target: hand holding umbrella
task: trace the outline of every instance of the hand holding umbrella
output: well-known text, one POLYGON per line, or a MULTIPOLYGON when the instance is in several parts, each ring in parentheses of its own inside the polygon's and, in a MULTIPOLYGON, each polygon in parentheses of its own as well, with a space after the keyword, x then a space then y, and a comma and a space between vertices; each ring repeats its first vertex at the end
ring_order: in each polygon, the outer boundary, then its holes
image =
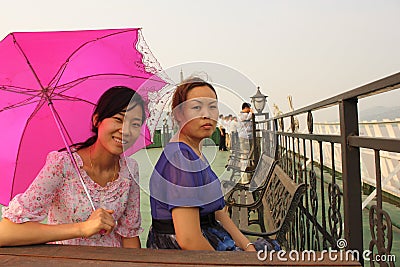
MULTIPOLYGON (((0 156, 4 179, 0 179, 0 202, 7 205, 10 198, 20 192, 26 192, 17 196, 3 211, 3 219, 0 223, 0 245, 14 245, 33 244, 61 240, 65 244, 81 244, 115 246, 121 246, 120 240, 114 230, 111 235, 87 239, 79 239, 81 232, 78 227, 67 227, 67 224, 78 225, 99 212, 108 218, 104 229, 109 231, 111 227, 119 227, 126 237, 133 236, 123 245, 141 247, 137 237, 140 232, 139 187, 135 182, 138 174, 136 165, 125 160, 119 162, 119 175, 123 175, 125 179, 118 179, 106 187, 112 198, 105 194, 95 195, 103 190, 85 171, 85 165, 88 161, 86 152, 91 145, 102 148, 99 154, 104 156, 114 164, 116 155, 129 155, 124 149, 126 145, 132 146, 131 153, 143 147, 151 142, 150 131, 143 122, 147 112, 144 104, 140 107, 141 123, 129 121, 127 125, 133 126, 136 138, 125 139, 131 135, 122 130, 104 127, 108 125, 119 125, 122 129, 130 97, 124 96, 103 97, 113 106, 120 101, 119 107, 105 112, 106 108, 101 112, 93 112, 97 117, 91 115, 97 99, 109 88, 114 86, 127 88, 130 92, 134 91, 126 87, 138 88, 137 96, 142 95, 146 101, 149 94, 162 89, 165 82, 148 71, 143 62, 143 55, 136 50, 139 33, 138 29, 117 30, 34 33, 11 34, 0 43, 0 125, 9 129, 4 135, 5 144, 0 156), (92 121, 96 136, 70 150, 70 145, 81 141, 89 135, 89 127, 85 130, 88 121, 92 121), (113 213, 94 210, 107 201, 113 213), (49 208, 48 223, 53 225, 44 226, 39 223, 47 214, 49 208), (51 152, 64 146, 68 152, 51 152), (39 174, 29 188, 25 190, 38 172, 39 174), (46 165, 39 171, 47 155, 46 165), (118 225, 113 221, 112 217, 118 219, 118 225), (15 212, 22 209, 23 213, 15 212), (117 205, 124 205, 123 209, 117 205)), ((92 231, 98 231, 100 226, 94 226, 90 221, 86 226, 92 225, 92 231)))
POLYGON ((82 230, 82 237, 90 237, 98 233, 102 235, 109 234, 114 228, 117 224, 117 223, 112 216, 114 212, 113 210, 109 210, 100 208, 100 209, 95 210, 90 216, 87 221, 83 222, 82 225, 81 232, 82 230))
MULTIPOLYGON (((95 30, 52 32, 12 33, 0 42, 0 127, 8 130, 1 133, 3 144, 0 153, 0 161, 2 169, 2 179, 0 179, 0 203, 6 205, 13 196, 26 190, 41 168, 48 153, 84 140, 90 133, 90 117, 99 96, 109 88, 116 85, 138 89, 138 93, 142 95, 145 101, 149 100, 149 95, 161 90, 166 84, 163 80, 155 75, 160 69, 151 68, 147 62, 157 62, 150 59, 151 52, 147 49, 139 29, 117 29, 115 30, 95 30)), ((151 129, 144 126, 142 134, 130 153, 134 152, 151 143, 151 134, 155 128, 154 122, 151 129)))

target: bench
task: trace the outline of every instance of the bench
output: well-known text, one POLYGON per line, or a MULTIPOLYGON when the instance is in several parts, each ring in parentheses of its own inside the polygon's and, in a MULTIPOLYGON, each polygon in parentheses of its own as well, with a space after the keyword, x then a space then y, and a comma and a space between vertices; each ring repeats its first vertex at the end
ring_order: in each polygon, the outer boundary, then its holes
POLYGON ((230 178, 230 181, 235 182, 237 182, 243 174, 247 174, 251 177, 254 173, 256 166, 253 156, 252 149, 247 153, 243 153, 242 151, 238 150, 231 150, 231 153, 228 159, 228 161, 225 167, 228 171, 232 171, 230 178))
POLYGON ((231 212, 233 218, 235 213, 242 213, 238 227, 245 235, 274 238, 280 243, 283 248, 288 248, 288 245, 286 236, 292 222, 293 222, 296 210, 303 195, 306 191, 306 184, 303 183, 297 184, 288 176, 278 164, 274 164, 271 175, 266 180, 266 184, 259 187, 261 188, 256 195, 250 190, 251 186, 247 190, 244 186, 241 190, 234 190, 238 193, 232 192, 227 199, 226 204, 231 212), (259 224, 261 231, 254 231, 249 229, 249 226, 255 223, 259 224), (249 215, 251 211, 257 212, 257 219, 252 221, 249 215), (248 214, 246 223, 244 213, 248 214))
POLYGON ((223 181, 222 184, 224 188, 228 191, 225 197, 225 201, 227 204, 228 210, 235 224, 241 227, 246 227, 252 224, 258 224, 261 228, 262 231, 266 231, 263 225, 263 213, 262 209, 258 212, 256 212, 258 218, 250 220, 250 213, 255 211, 254 209, 250 209, 233 206, 231 204, 242 204, 251 203, 259 199, 265 192, 267 185, 277 161, 270 157, 267 153, 263 153, 260 158, 259 162, 250 180, 244 183, 237 183, 233 181, 223 181))

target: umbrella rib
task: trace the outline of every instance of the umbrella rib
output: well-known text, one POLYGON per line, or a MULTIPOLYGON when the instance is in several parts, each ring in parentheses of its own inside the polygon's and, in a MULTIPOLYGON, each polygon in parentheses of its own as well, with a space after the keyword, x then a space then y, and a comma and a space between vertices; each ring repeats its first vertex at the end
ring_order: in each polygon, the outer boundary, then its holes
POLYGON ((52 87, 57 87, 57 85, 59 82, 70 60, 80 49, 89 44, 96 41, 107 38, 114 35, 121 34, 127 32, 133 31, 137 31, 137 29, 126 29, 118 32, 108 34, 101 37, 96 38, 86 42, 81 45, 71 53, 71 54, 66 60, 60 67, 60 68, 57 72, 54 77, 50 82, 49 85, 55 83, 55 86, 52 87))
POLYGON ((72 139, 70 135, 67 130, 67 129, 60 116, 58 112, 54 109, 53 110, 53 111, 58 121, 62 127, 61 126, 63 133, 65 133, 67 135, 69 143, 72 144, 72 139))
POLYGON ((0 89, 1 90, 8 92, 24 95, 31 96, 23 100, 12 105, 7 106, 2 108, 0 111, 1 112, 6 110, 23 106, 36 103, 40 101, 41 97, 39 100, 31 101, 32 100, 39 97, 42 93, 42 92, 32 89, 19 87, 9 86, 1 86, 0 89))
POLYGON ((22 54, 26 61, 33 74, 35 78, 42 90, 44 90, 45 89, 41 83, 41 82, 29 60, 27 56, 20 45, 19 44, 14 34, 15 33, 11 33, 11 34, 13 37, 13 41, 15 45, 16 45, 18 49, 22 54))
MULTIPOLYGON (((124 76, 128 78, 135 78, 151 80, 158 82, 161 82, 155 79, 138 76, 129 75, 123 74, 110 73, 106 74, 100 74, 83 77, 79 79, 63 85, 62 87, 68 87, 61 91, 61 93, 57 93, 53 90, 50 96, 51 100, 58 100, 54 96, 62 97, 59 100, 64 99, 72 101, 80 101, 88 103, 94 105, 95 103, 89 101, 81 98, 69 96, 62 94, 63 93, 81 83, 92 77, 96 77, 109 75, 116 76, 124 76), (77 83, 72 86, 67 86, 72 83, 77 83)), ((15 108, 26 105, 39 102, 41 100, 29 101, 39 96, 43 93, 32 89, 26 88, 12 87, 8 88, 3 85, 0 89, 6 91, 15 93, 24 94, 31 96, 31 97, 13 105, 7 106, 0 110, 0 112, 9 109, 15 108), (17 91, 16 89, 22 89, 26 91, 17 91), (10 89, 12 88, 16 88, 15 90, 10 89), (34 91, 37 94, 33 94, 34 91)))
POLYGON ((91 78, 105 76, 122 76, 128 78, 136 78, 140 79, 153 81, 161 84, 168 83, 161 79, 157 79, 150 77, 144 77, 135 75, 116 73, 103 73, 101 74, 95 74, 79 78, 79 79, 72 81, 56 87, 57 89, 65 87, 67 87, 63 90, 59 90, 62 92, 64 92, 77 85, 91 78), (75 85, 69 86, 74 83, 78 83, 75 85))
POLYGON ((52 98, 52 100, 62 101, 64 100, 69 101, 82 102, 87 103, 93 105, 95 105, 96 104, 89 101, 78 97, 74 97, 61 94, 56 94, 54 95, 61 97, 59 98, 52 98))
POLYGON ((45 101, 41 101, 44 99, 42 99, 36 107, 34 111, 33 111, 31 115, 27 121, 28 122, 30 121, 32 117, 34 117, 45 103, 45 101))
POLYGON ((60 85, 56 87, 57 89, 61 88, 66 87, 65 89, 59 91, 64 92, 85 81, 88 79, 97 77, 106 76, 122 76, 128 78, 136 78, 140 79, 153 81, 161 84, 168 83, 160 78, 156 79, 151 77, 144 77, 135 75, 116 73, 102 73, 100 74, 96 74, 85 76, 73 81, 71 81, 62 85, 60 85), (74 83, 77 83, 73 85, 70 85, 74 83))
POLYGON ((16 108, 32 104, 40 102, 40 100, 30 101, 32 102, 27 102, 27 100, 23 100, 25 101, 22 101, 18 103, 8 106, 4 107, 5 108, 0 109, 0 112, 6 111, 7 110, 16 108))
POLYGON ((31 96, 39 96, 42 92, 35 89, 26 88, 13 86, 2 85, 1 87, 0 85, 0 90, 10 92, 19 94, 23 94, 31 96))
MULTIPOLYGON (((96 74, 88 76, 82 77, 78 79, 65 84, 61 85, 56 88, 60 92, 55 92, 55 90, 53 90, 52 95, 60 96, 61 98, 70 100, 75 101, 81 101, 95 105, 95 103, 93 103, 87 100, 81 98, 69 96, 65 95, 64 93, 74 87, 84 82, 90 78, 96 77, 107 76, 124 76, 128 78, 135 78, 154 81, 160 83, 165 83, 165 81, 161 81, 157 79, 152 78, 148 78, 140 76, 124 74, 112 73, 107 73, 105 74, 96 74), (63 88, 64 86, 65 88, 60 90, 60 88, 63 88)), ((53 100, 56 100, 56 98, 52 97, 53 100)))
MULTIPOLYGON (((43 101, 39 101, 43 103, 40 104, 40 102, 37 107, 36 106, 34 113, 33 111, 27 120, 27 123, 25 123, 24 129, 22 133, 22 137, 25 133, 30 120, 34 117, 37 112, 44 103, 43 101)), ((12 188, 10 196, 10 200, 13 194, 14 187, 14 183, 15 179, 13 179, 12 185, 11 189, 12 188)), ((18 159, 19 157, 19 156, 21 148, 21 141, 18 146, 17 157, 18 159)), ((14 172, 14 174, 16 170, 18 165, 18 160, 15 165, 14 172)))

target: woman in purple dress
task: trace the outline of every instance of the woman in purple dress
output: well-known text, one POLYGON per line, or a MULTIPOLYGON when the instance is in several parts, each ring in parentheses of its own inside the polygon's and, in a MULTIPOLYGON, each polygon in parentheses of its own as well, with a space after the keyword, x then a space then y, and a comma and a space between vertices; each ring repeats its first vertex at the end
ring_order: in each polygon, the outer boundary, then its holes
POLYGON ((212 85, 198 78, 190 78, 177 87, 172 100, 173 116, 179 127, 179 131, 165 148, 156 165, 150 180, 152 225, 148 237, 147 248, 197 250, 238 250, 255 251, 255 247, 240 231, 232 221, 224 210, 225 203, 218 178, 211 168, 209 163, 202 153, 202 139, 210 137, 215 130, 219 112, 216 92, 212 85))

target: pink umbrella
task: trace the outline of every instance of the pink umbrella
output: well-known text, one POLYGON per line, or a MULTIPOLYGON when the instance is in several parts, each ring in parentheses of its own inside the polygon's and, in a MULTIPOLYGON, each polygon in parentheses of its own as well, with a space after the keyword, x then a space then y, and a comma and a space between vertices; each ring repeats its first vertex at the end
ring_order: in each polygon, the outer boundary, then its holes
MULTIPOLYGON (((0 203, 6 206, 13 196, 26 190, 41 169, 49 152, 87 139, 91 134, 90 116, 99 97, 107 89, 116 85, 123 85, 137 90, 146 101, 167 84, 154 73, 161 70, 156 60, 151 60, 152 56, 140 33, 140 29, 114 29, 112 30, 91 30, 79 31, 11 33, 0 42, 0 122, 2 146, 0 152, 0 203)), ((155 131, 154 117, 150 129, 145 125, 142 129, 142 135, 129 152, 130 154, 151 143, 151 131, 155 131)), ((152 116, 156 111, 152 110, 152 116)))

